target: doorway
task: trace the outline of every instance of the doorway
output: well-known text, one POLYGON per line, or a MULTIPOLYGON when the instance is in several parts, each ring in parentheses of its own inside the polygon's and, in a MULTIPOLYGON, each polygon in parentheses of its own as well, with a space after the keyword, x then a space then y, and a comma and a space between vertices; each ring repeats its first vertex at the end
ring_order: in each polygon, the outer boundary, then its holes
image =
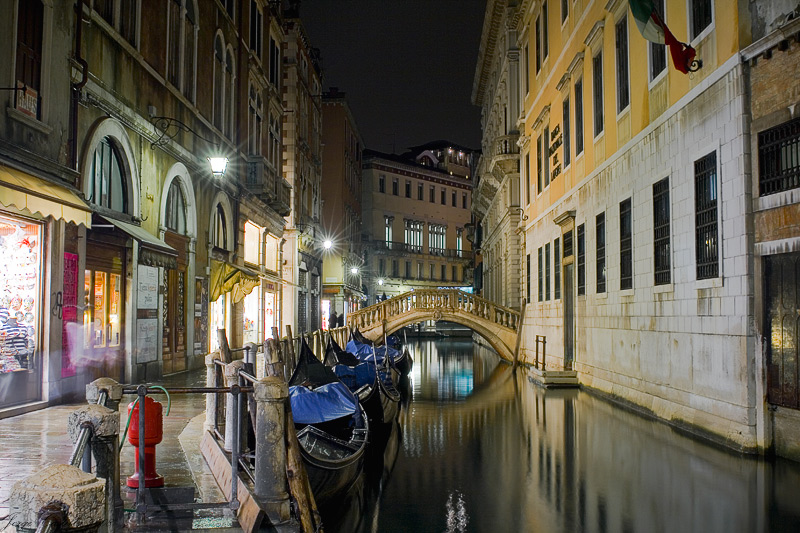
POLYGON ((574 356, 575 323, 574 314, 574 263, 570 263, 564 266, 563 274, 564 280, 564 364, 565 370, 573 370, 574 356))

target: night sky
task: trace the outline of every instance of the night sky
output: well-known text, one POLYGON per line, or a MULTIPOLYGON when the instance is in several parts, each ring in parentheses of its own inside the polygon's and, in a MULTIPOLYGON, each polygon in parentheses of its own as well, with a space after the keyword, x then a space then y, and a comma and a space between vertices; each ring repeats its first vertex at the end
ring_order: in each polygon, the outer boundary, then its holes
POLYGON ((300 14, 312 45, 320 49, 323 61, 324 88, 337 87, 346 94, 366 147, 377 151, 403 153, 408 147, 443 138, 474 149, 480 148, 480 109, 470 102, 485 7, 484 0, 302 0, 300 14))

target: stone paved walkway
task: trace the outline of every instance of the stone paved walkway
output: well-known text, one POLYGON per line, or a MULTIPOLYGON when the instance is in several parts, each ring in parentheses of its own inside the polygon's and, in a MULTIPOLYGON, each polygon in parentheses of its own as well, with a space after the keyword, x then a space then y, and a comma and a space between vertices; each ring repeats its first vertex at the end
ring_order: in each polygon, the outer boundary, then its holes
MULTIPOLYGON (((68 438, 66 424, 69 415, 79 404, 51 407, 38 411, 0 420, 0 531, 10 533, 16 530, 10 523, 8 501, 12 485, 17 481, 50 464, 67 463, 74 447, 68 438)), ((224 498, 200 453, 199 446, 203 428, 205 404, 205 394, 174 394, 170 414, 164 419, 164 438, 157 448, 157 470, 165 479, 166 486, 195 486, 198 501, 220 502, 224 498)), ((158 384, 168 387, 182 387, 205 386, 205 368, 166 377, 158 384)), ((134 448, 126 441, 121 454, 121 480, 123 484, 127 476, 133 472, 134 448)), ((125 396, 123 400, 125 407, 120 409, 120 427, 122 432, 127 421, 127 403, 133 400, 133 396, 125 396)), ((154 398, 162 402, 166 411, 166 400, 162 394, 154 398)))

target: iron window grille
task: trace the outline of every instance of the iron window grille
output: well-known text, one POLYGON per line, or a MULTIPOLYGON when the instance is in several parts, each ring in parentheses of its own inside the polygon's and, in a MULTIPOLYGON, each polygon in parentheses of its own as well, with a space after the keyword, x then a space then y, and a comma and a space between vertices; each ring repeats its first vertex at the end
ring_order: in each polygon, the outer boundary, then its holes
POLYGON ((564 233, 562 237, 563 243, 563 258, 565 259, 572 256, 574 252, 573 251, 573 233, 571 230, 564 233))
POLYGON ((554 299, 557 300, 561 298, 561 265, 560 244, 560 240, 556 238, 553 245, 554 247, 553 251, 554 259, 554 299))
POLYGON ((527 253, 526 258, 526 289, 527 301, 530 302, 531 300, 531 255, 527 253))
POLYGON ((565 168, 570 165, 570 150, 571 149, 570 142, 570 103, 567 97, 563 102, 562 106, 563 140, 563 164, 565 168))
POLYGON ((543 281, 544 283, 543 274, 543 248, 539 246, 538 251, 538 300, 539 302, 543 301, 543 281))
POLYGON ((583 113, 583 98, 582 79, 576 82, 574 90, 575 92, 575 117, 576 129, 575 133, 576 137, 575 150, 576 156, 580 155, 584 149, 584 136, 583 113))
POLYGON ((719 272, 718 245, 718 229, 716 167, 716 152, 712 152, 694 163, 695 176, 695 214, 696 228, 695 232, 696 244, 696 276, 698 280, 717 277, 719 272))
POLYGON ((654 265, 654 285, 665 285, 671 282, 670 202, 669 189, 669 178, 664 178, 653 185, 654 265))
POLYGON ((620 270, 621 274, 620 281, 620 289, 624 290, 633 288, 633 282, 632 241, 632 224, 631 201, 630 198, 620 202, 620 270))
POLYGON ((616 46, 617 80, 617 113, 622 112, 630 104, 630 97, 628 73, 628 46, 627 23, 627 16, 621 19, 615 26, 616 46))
POLYGON ((764 196, 800 187, 800 117, 758 134, 759 178, 759 194, 764 196))
POLYGON ((600 53, 593 58, 593 94, 594 116, 594 133, 595 137, 599 135, 603 132, 604 128, 603 97, 603 76, 602 53, 600 53))
POLYGON ((544 253, 545 275, 545 300, 549 301, 551 294, 551 283, 550 285, 551 277, 551 269, 550 254, 551 252, 550 243, 546 243, 544 247, 544 253))
POLYGON ((606 290, 606 267, 605 244, 605 213, 601 213, 596 216, 596 277, 597 293, 604 293, 606 290))
POLYGON ((578 295, 585 295, 585 228, 583 223, 577 227, 577 291, 578 295))

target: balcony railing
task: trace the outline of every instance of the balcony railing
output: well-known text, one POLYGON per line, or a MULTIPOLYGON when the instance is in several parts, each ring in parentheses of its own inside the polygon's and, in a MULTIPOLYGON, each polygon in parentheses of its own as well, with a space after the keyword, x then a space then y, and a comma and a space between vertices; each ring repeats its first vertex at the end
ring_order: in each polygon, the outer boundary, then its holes
POLYGON ((281 216, 288 216, 290 211, 291 186, 286 182, 263 156, 248 156, 247 162, 246 187, 252 192, 257 195, 281 216))
POLYGON ((413 245, 402 242, 392 241, 373 241, 372 246, 376 253, 410 253, 422 255, 429 255, 459 259, 472 259, 474 255, 472 251, 467 250, 445 249, 437 249, 435 248, 426 250, 425 246, 413 245))
POLYGON ((499 137, 495 139, 494 144, 495 148, 494 155, 503 155, 520 154, 520 147, 517 145, 518 135, 514 134, 515 135, 508 135, 499 137))

